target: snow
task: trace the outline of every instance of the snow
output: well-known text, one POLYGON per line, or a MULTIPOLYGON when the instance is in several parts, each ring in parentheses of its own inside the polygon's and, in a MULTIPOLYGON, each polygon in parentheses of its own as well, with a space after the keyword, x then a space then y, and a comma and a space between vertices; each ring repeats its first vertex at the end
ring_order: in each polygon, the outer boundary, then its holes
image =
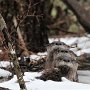
POLYGON ((67 45, 71 45, 75 43, 77 43, 78 37, 68 37, 64 38, 60 38, 60 42, 61 41, 67 44, 67 45))
POLYGON ((0 77, 5 77, 13 75, 12 74, 11 72, 10 74, 10 72, 3 69, 0 69, 0 77))
POLYGON ((55 37, 55 39, 51 38, 49 40, 50 43, 54 41, 61 41, 65 43, 70 46, 78 44, 77 45, 77 47, 73 48, 71 48, 72 52, 73 50, 74 52, 77 56, 81 56, 79 55, 86 53, 90 53, 90 36, 89 38, 90 35, 86 35, 88 36, 78 37, 70 37, 60 38, 56 39, 55 37))
POLYGON ((90 71, 86 70, 85 71, 81 70, 78 70, 77 74, 78 73, 79 82, 84 83, 90 84, 90 71))
MULTIPOLYGON (((28 90, 90 90, 90 71, 79 71, 78 69, 79 80, 79 84, 78 82, 74 82, 70 81, 63 77, 62 78, 62 82, 58 82, 50 80, 44 81, 34 78, 40 76, 42 72, 25 72, 25 74, 24 78, 27 89, 28 90)), ((84 53, 90 53, 90 38, 89 38, 90 35, 87 35, 88 37, 82 36, 84 37, 74 37, 58 38, 50 38, 49 41, 50 43, 54 41, 62 41, 67 44, 70 45, 72 45, 77 44, 77 47, 73 48, 70 49, 73 51, 79 56, 84 53)), ((3 87, 8 88, 12 90, 20 90, 18 82, 16 75, 14 75, 14 76, 11 80, 4 82, 0 83, 0 87, 3 87)), ((37 60, 45 56, 46 54, 47 56, 47 52, 43 53, 39 53, 36 55, 31 55, 30 58, 32 60, 37 60)), ((5 76, 5 77, 10 75, 12 74, 8 71, 1 69, 0 70, 0 76, 5 76)), ((6 67, 10 66, 10 63, 6 61, 1 61, 0 63, 0 67, 6 67)))
POLYGON ((60 39, 58 38, 49 38, 49 43, 52 43, 54 41, 58 41, 60 39))
MULTIPOLYGON (((62 78, 62 82, 57 82, 49 80, 48 81, 44 81, 34 78, 41 75, 41 73, 35 72, 26 72, 24 78, 26 84, 27 90, 90 90, 90 85, 86 84, 79 83, 75 82, 72 82, 63 77, 62 78)), ((19 86, 17 82, 17 78, 15 74, 14 76, 11 80, 1 83, 0 82, 0 87, 4 87, 8 88, 12 90, 20 90, 19 86)))
POLYGON ((0 50, 0 53, 2 53, 2 50, 0 50))
POLYGON ((34 55, 30 55, 30 59, 32 60, 36 60, 40 59, 40 56, 34 55))
POLYGON ((8 61, 0 61, 0 67, 11 67, 9 66, 13 64, 12 63, 8 61))
POLYGON ((40 52, 36 55, 45 56, 47 55, 47 52, 41 53, 40 52))
POLYGON ((83 49, 75 52, 76 55, 79 56, 82 54, 86 53, 90 53, 90 48, 86 48, 88 49, 83 49))
POLYGON ((47 53, 41 53, 43 54, 39 53, 36 55, 30 55, 30 60, 38 60, 45 57, 47 53))
POLYGON ((10 52, 12 54, 16 54, 15 50, 12 49, 10 52))

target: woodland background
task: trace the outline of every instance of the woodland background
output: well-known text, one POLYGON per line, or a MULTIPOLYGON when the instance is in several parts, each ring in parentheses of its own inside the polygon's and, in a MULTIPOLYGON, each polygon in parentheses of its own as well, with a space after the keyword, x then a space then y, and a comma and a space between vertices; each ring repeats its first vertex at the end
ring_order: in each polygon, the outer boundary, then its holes
MULTIPOLYGON (((46 57, 38 60, 39 61, 30 61, 31 56, 29 56, 35 54, 36 56, 38 52, 45 52, 46 50, 46 46, 50 43, 49 38, 57 38, 74 37, 78 37, 85 36, 90 33, 90 1, 88 0, 0 0, 0 60, 3 61, 9 61, 11 58, 15 67, 14 70, 16 71, 10 70, 12 69, 11 67, 7 68, 7 70, 11 71, 13 75, 12 76, 16 73, 18 80, 20 76, 23 79, 23 76, 21 76, 21 71, 24 72, 24 68, 25 70, 26 71, 38 71, 37 69, 41 69, 43 68, 46 57), (10 50, 14 50, 16 51, 15 55, 13 54, 14 52, 11 53, 10 50), (28 57, 25 63, 23 62, 25 58, 23 57, 28 57), (5 24, 5 25, 2 24, 2 16, 5 24), (18 64, 18 60, 20 57, 21 61, 19 61, 19 65, 18 64), (33 69, 33 67, 36 68, 36 69, 33 69), (22 66, 22 67, 18 67, 20 66, 18 65, 22 66), (35 66, 35 67, 33 66, 34 64, 35 66), (20 68, 22 69, 20 70, 19 70, 20 68), (28 70, 26 70, 27 67, 28 70)), ((80 56, 80 63, 82 65, 81 69, 90 69, 90 65, 88 64, 90 57, 90 53, 88 54, 84 53, 86 54, 80 56), (82 61, 84 64, 81 63, 82 61), (85 63, 85 67, 84 65, 85 63)), ((25 84, 24 79, 23 82, 19 81, 20 88, 24 88, 22 90, 25 88, 25 84)), ((77 47, 79 51, 81 49, 77 47)), ((4 69, 6 70, 6 68, 2 68, 4 69)))
MULTIPOLYGON (((17 49, 17 55, 19 56, 25 51, 23 47, 22 43, 19 38, 16 30, 17 26, 16 28, 13 21, 14 16, 16 18, 19 29, 20 27, 20 32, 23 38, 24 44, 25 42, 25 47, 27 47, 28 51, 36 52, 40 52, 45 51, 45 45, 49 43, 48 41, 48 37, 57 36, 61 37, 61 36, 69 34, 72 35, 76 35, 80 36, 80 35, 84 34, 85 31, 84 30, 73 13, 72 12, 62 1, 63 0, 4 0, 0 0, 0 12, 5 20, 6 24, 7 24, 8 30, 10 34, 10 38, 11 37, 14 44, 17 49)), ((88 0, 76 0, 76 1, 83 6, 82 11, 83 11, 83 7, 84 8, 89 11, 90 7, 90 5, 89 7, 90 1, 88 0)), ((82 16, 84 12, 82 12, 79 11, 80 6, 79 8, 77 5, 78 9, 76 9, 81 15, 82 16)), ((74 5, 74 0, 73 0, 72 4, 74 5)), ((90 17, 90 16, 87 15, 87 17, 90 17)), ((2 39, 2 35, 0 35, 1 37, 2 39)))

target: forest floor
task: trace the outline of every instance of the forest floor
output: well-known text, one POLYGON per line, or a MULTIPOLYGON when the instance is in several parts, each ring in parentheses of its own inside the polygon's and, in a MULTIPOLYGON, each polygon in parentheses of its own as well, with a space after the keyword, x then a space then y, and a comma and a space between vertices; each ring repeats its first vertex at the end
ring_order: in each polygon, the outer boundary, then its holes
MULTIPOLYGON (((90 70, 78 70, 79 80, 79 82, 74 82, 70 81, 63 77, 62 78, 62 82, 58 82, 50 80, 44 81, 37 79, 35 78, 41 75, 43 73, 41 72, 25 72, 24 75, 24 79, 26 84, 27 90, 90 90, 90 70)), ((84 35, 86 36, 78 37, 74 36, 70 37, 66 36, 68 37, 61 37, 63 38, 57 37, 59 38, 54 37, 50 37, 49 40, 50 43, 54 41, 62 41, 68 45, 70 46, 74 45, 72 46, 76 45, 78 47, 72 48, 70 49, 78 56, 79 56, 85 53, 90 53, 90 35, 84 35)), ((8 88, 8 89, 6 89, 0 88, 0 90, 6 90, 10 89, 11 90, 20 90, 18 83, 18 81, 16 75, 15 75, 12 77, 12 73, 6 70, 2 69, 2 67, 4 68, 6 67, 7 69, 10 65, 10 62, 8 61, 1 61, 0 64, 1 69, 0 70, 0 76, 1 80, 0 83, 0 87, 8 88), (11 78, 9 78, 7 81, 7 77, 10 77, 11 76, 11 78)), ((38 53, 30 56, 31 60, 37 60, 47 55, 47 52, 43 52, 45 53, 38 53)))

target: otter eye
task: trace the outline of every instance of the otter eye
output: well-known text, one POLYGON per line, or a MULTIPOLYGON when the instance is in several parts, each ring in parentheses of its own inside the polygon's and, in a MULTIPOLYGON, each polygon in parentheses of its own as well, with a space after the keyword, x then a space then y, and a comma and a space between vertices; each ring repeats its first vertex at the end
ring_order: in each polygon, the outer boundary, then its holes
POLYGON ((61 50, 62 53, 68 53, 68 51, 66 50, 61 50))

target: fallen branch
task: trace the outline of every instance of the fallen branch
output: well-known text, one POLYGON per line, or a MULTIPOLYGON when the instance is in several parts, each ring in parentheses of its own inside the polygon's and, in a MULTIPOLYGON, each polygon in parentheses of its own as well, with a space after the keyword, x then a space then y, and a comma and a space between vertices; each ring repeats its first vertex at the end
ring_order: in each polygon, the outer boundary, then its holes
POLYGON ((25 53, 25 56, 29 56, 29 52, 27 48, 26 49, 26 45, 21 34, 20 29, 17 22, 15 15, 13 18, 13 22, 16 29, 19 40, 20 45, 25 53))

